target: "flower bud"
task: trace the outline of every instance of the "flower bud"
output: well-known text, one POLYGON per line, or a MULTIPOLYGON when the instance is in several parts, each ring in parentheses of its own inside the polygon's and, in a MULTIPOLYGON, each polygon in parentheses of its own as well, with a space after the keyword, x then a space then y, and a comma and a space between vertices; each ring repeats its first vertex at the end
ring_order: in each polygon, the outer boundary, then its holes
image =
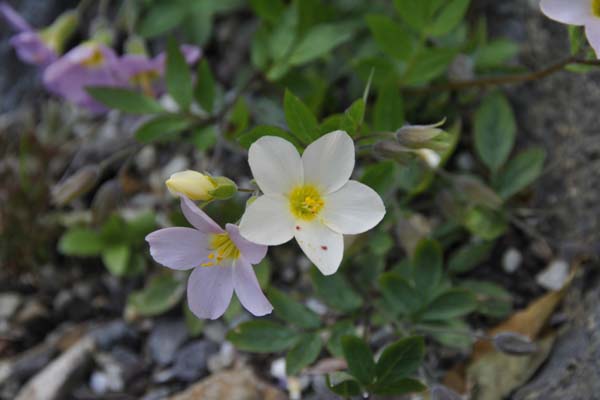
POLYGON ((440 155, 433 150, 426 148, 415 150, 415 152, 431 169, 436 169, 439 165, 441 161, 440 155))
POLYGON ((79 14, 74 10, 69 10, 60 15, 52 24, 40 32, 40 36, 46 45, 58 54, 62 53, 65 45, 75 31, 79 22, 79 14))
POLYGON ((216 199, 221 200, 225 200, 231 198, 237 191, 237 185, 233 181, 228 178, 222 176, 220 177, 216 177, 211 179, 216 183, 217 187, 208 193, 216 199))
POLYGON ((446 119, 444 119, 434 124, 426 125, 405 125, 396 132, 396 137, 399 142, 406 145, 413 145, 423 143, 433 139, 445 131, 444 130, 437 128, 445 123, 446 119))
POLYGON ((124 46, 126 55, 127 54, 147 55, 147 50, 145 41, 141 37, 133 35, 128 37, 126 41, 124 46))
POLYGON ((213 178, 196 171, 188 170, 172 174, 170 178, 165 182, 169 191, 174 195, 182 194, 192 200, 200 200, 205 201, 212 200, 214 196, 210 193, 217 187, 217 184, 213 178))
POLYGON ((89 192, 96 184, 100 176, 100 168, 96 165, 87 165, 61 183, 52 188, 52 199, 54 204, 60 206, 65 205, 76 198, 89 192))

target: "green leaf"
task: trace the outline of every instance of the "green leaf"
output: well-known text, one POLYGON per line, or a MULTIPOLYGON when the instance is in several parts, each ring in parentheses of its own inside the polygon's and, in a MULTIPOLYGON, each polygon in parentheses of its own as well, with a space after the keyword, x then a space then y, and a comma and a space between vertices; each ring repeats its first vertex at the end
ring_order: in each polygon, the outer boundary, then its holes
POLYGON ((360 181, 373 189, 384 197, 389 194, 397 188, 396 183, 398 175, 398 166, 393 160, 387 160, 369 165, 366 167, 360 181))
POLYGON ((439 296, 430 303, 422 314, 420 319, 427 320, 446 320, 461 317, 471 312, 477 308, 477 302, 475 297, 470 291, 462 289, 450 289, 439 296))
POLYGON ((186 326, 190 337, 198 337, 202 333, 204 328, 205 320, 196 317, 185 302, 181 305, 183 306, 183 310, 186 326))
POLYGON ((136 114, 152 114, 159 113, 164 111, 161 105, 154 99, 136 91, 128 89, 113 87, 94 86, 86 88, 87 92, 97 101, 110 108, 116 109, 127 113, 136 114))
POLYGON ((253 66, 262 71, 266 70, 268 66, 269 60, 269 40, 270 38, 268 30, 262 25, 259 29, 257 29, 253 37, 250 50, 250 55, 253 66))
POLYGON ((274 24, 277 23, 282 13, 285 9, 284 3, 280 0, 250 0, 250 4, 254 12, 261 18, 274 24))
POLYGON ((428 48, 419 52, 414 61, 407 69, 401 79, 403 85, 410 86, 423 85, 438 77, 447 71, 449 65, 455 57, 457 51, 453 48, 428 48))
POLYGON ((475 294, 478 302, 477 311, 478 312, 484 315, 496 318, 503 318, 510 314, 512 310, 512 294, 502 287, 492 282, 475 280, 467 280, 459 282, 461 287, 471 291, 475 294))
POLYGON ((297 25, 297 16, 296 7, 289 7, 283 14, 278 24, 275 25, 275 29, 270 33, 268 46, 271 59, 275 61, 281 61, 287 58, 297 37, 296 27, 297 25))
POLYGON ((489 95, 485 98, 475 114, 474 125, 475 145, 477 153, 481 160, 493 171, 497 171, 504 163, 507 159, 512 149, 514 143, 516 131, 516 124, 512 109, 506 97, 500 93, 496 92, 489 95))
POLYGON ((377 380, 376 378, 377 385, 385 386, 387 384, 398 381, 415 372, 422 362, 424 355, 424 341, 422 337, 415 336, 402 339, 392 344, 385 348, 378 361, 375 369, 377 380))
POLYGON ((391 381, 385 381, 380 383, 376 385, 373 391, 374 394, 382 396, 398 396, 403 395, 408 393, 421 392, 428 388, 421 382, 415 379, 411 378, 402 378, 402 379, 391 381))
POLYGON ((413 275, 416 291, 427 298, 437 287, 441 281, 443 269, 443 259, 441 246, 436 241, 428 239, 423 239, 416 245, 413 261, 413 275))
POLYGON ((421 0, 417 1, 413 0, 394 0, 394 4, 398 13, 405 23, 414 29, 418 32, 422 32, 426 27, 433 12, 432 7, 433 0, 421 0))
POLYGON ((59 239, 58 248, 62 254, 74 256, 92 256, 99 255, 104 248, 105 244, 100 235, 93 230, 86 228, 71 228, 59 239))
POLYGON ((184 283, 169 273, 161 273, 153 277, 142 290, 136 291, 131 293, 128 298, 125 313, 128 318, 147 317, 160 315, 172 308, 181 301, 183 296, 185 287, 184 283))
POLYGON ((164 2, 153 5, 149 8, 149 12, 142 18, 138 31, 144 38, 153 38, 173 29, 181 23, 185 15, 185 9, 181 5, 176 2, 164 2))
POLYGON ((369 248, 373 255, 378 256, 386 256, 389 251, 391 250, 394 245, 394 239, 391 234, 383 231, 377 231, 370 236, 369 244, 369 248))
POLYGON ((320 327, 321 323, 319 316, 307 308, 302 304, 294 300, 287 295, 271 286, 268 291, 268 297, 272 304, 277 316, 286 321, 301 328, 312 329, 320 327))
POLYGON ((111 274, 118 276, 123 276, 127 275, 130 258, 130 248, 125 244, 121 244, 119 245, 115 245, 105 248, 102 252, 102 259, 104 264, 111 274))
POLYGON ((322 341, 318 333, 309 333, 302 336, 299 340, 297 344, 290 349, 286 356, 286 374, 289 376, 297 375, 302 369, 311 364, 318 358, 322 348, 322 341))
POLYGON ((493 210, 489 208, 481 206, 478 206, 468 209, 464 217, 463 224, 471 233, 484 240, 491 240, 495 239, 504 233, 508 227, 508 223, 507 218, 504 212, 500 210, 493 210))
POLYGON ((327 276, 322 275, 315 267, 310 272, 311 279, 317 295, 323 299, 328 305, 341 311, 348 312, 358 309, 362 305, 363 301, 360 295, 354 291, 346 280, 340 273, 327 276))
POLYGON ((134 136, 140 143, 148 143, 159 140, 165 140, 174 138, 176 135, 189 128, 191 124, 189 120, 183 116, 174 114, 166 114, 157 116, 143 123, 136 131, 134 136))
POLYGON ((285 130, 274 126, 259 125, 244 133, 240 135, 237 139, 241 146, 247 149, 253 143, 260 138, 264 136, 275 136, 280 137, 292 143, 297 147, 300 146, 297 139, 291 134, 285 130))
MULTIPOLYGON (((130 220, 127 221, 126 226, 126 232, 128 243, 135 244, 139 243, 143 243, 145 236, 147 235, 155 229, 156 229, 156 218, 154 212, 149 211, 140 214, 130 220)), ((122 229, 122 225, 120 228, 122 229)))
POLYGON ((178 45, 175 40, 171 38, 168 43, 167 48, 166 70, 165 79, 168 92, 177 103, 182 110, 187 110, 190 106, 193 100, 194 88, 191 73, 188 65, 178 45))
POLYGON ((364 340, 354 335, 348 335, 341 338, 341 343, 344 356, 347 362, 350 374, 356 378, 361 383, 366 386, 370 385, 375 380, 375 365, 372 351, 364 340))
POLYGON ((301 336, 295 331, 275 322, 264 320, 253 320, 241 324, 228 332, 227 336, 227 340, 231 341, 235 346, 241 350, 260 353, 271 353, 285 350, 295 345, 301 336))
POLYGON ((329 339, 326 345, 328 350, 333 356, 338 357, 343 357, 343 351, 341 342, 341 338, 346 335, 355 334, 356 329, 355 329, 353 321, 349 320, 343 320, 337 322, 332 326, 330 328, 330 334, 329 339))
POLYGON ((570 47, 570 51, 571 55, 575 55, 579 53, 586 41, 583 27, 579 26, 569 25, 568 28, 569 39, 570 47))
POLYGON ((362 125, 364 121, 365 110, 366 106, 364 100, 361 98, 352 103, 352 105, 345 111, 343 120, 342 121, 342 129, 348 132, 351 136, 355 136, 359 134, 362 125))
POLYGON ((379 284, 382 293, 385 298, 395 310, 398 313, 405 315, 410 315, 416 312, 422 305, 421 297, 417 291, 412 287, 408 281, 395 272, 388 272, 381 275, 379 279, 379 284))
POLYGON ((374 128, 378 131, 389 131, 393 132, 402 127, 405 121, 403 100, 400 91, 392 84, 388 85, 384 85, 378 92, 378 94, 374 108, 374 128))
POLYGON ((351 38, 352 33, 346 24, 321 24, 311 28, 292 51, 289 60, 290 65, 301 65, 331 52, 334 48, 347 41, 351 38))
POLYGON ((285 118, 288 125, 293 134, 300 139, 303 143, 307 144, 319 137, 319 129, 317 119, 307 106, 297 97, 287 89, 284 96, 284 108, 285 118))
POLYGON ((381 15, 368 15, 366 18, 367 23, 376 42, 381 49, 390 56, 399 60, 407 60, 412 52, 412 41, 408 33, 397 23, 387 16, 381 15))
POLYGON ((503 199, 507 199, 525 188, 536 180, 541 174, 545 158, 545 153, 543 149, 539 148, 534 148, 522 152, 508 162, 506 166, 498 173, 493 182, 493 186, 497 192, 503 199))
POLYGON ((474 59, 476 70, 484 70, 501 66, 516 56, 520 50, 520 46, 515 42, 505 39, 496 39, 477 48, 474 54, 474 59))
POLYGON ((326 380, 328 386, 330 390, 339 395, 348 398, 354 396, 358 396, 362 394, 362 391, 359 383, 355 380, 347 372, 337 372, 329 373, 326 380))
POLYGON ((433 22, 427 29, 429 34, 433 36, 441 36, 446 34, 453 30, 463 19, 470 4, 470 0, 448 0, 434 18, 433 22))
POLYGON ((419 326, 422 331, 427 332, 429 336, 439 343, 447 347, 467 352, 472 351, 473 341, 473 333, 469 325, 460 319, 449 319, 451 320, 422 322, 419 326))
POLYGON ((215 82, 209 65, 206 59, 202 59, 198 65, 197 80, 196 87, 194 93, 196 99, 201 106, 208 112, 212 112, 215 98, 215 82))
POLYGON ((448 271, 455 273, 463 273, 471 270, 483 262, 488 259, 490 253, 493 247, 494 243, 493 241, 477 241, 479 242, 467 243, 451 254, 448 264, 448 271))

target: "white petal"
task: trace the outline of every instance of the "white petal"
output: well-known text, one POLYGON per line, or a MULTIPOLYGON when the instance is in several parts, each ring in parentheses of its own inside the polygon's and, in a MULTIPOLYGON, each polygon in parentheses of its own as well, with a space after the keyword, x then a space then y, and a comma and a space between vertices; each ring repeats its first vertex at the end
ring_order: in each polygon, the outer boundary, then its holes
POLYGON ((372 189, 368 186, 353 180, 351 180, 339 190, 326 196, 323 210, 321 212, 320 217, 325 224, 334 231, 344 234, 358 234, 373 228, 381 221, 385 214, 385 207, 383 202, 379 195, 372 189))
POLYGON ((592 11, 590 0, 542 0, 540 4, 540 8, 545 15, 551 19, 565 24, 576 25, 582 25, 591 17, 592 11))
POLYGON ((299 154, 294 146, 289 142, 281 138, 272 136, 263 136, 251 145, 248 158, 250 167, 254 178, 262 191, 266 194, 285 194, 289 192, 292 187, 303 184, 303 173, 302 162, 299 154))
POLYGON ((324 275, 330 275, 336 272, 340 265, 343 257, 343 251, 344 247, 342 234, 335 232, 316 219, 310 222, 298 221, 295 230, 295 236, 298 243, 305 254, 316 266, 324 275))
POLYGON ((239 230, 242 237, 252 242, 263 245, 277 245, 282 244, 288 241, 293 237, 294 226, 295 222, 290 211, 288 199, 281 195, 263 195, 258 198, 248 206, 239 224, 239 230))
POLYGON ((596 54, 597 58, 600 58, 600 19, 596 19, 596 20, 585 25, 585 30, 586 36, 590 44, 594 50, 596 54))
POLYGON ((349 179, 352 173, 355 162, 355 150, 353 141, 347 133, 343 131, 334 131, 323 136, 312 143, 307 147, 302 156, 302 161, 304 169, 304 180, 306 184, 312 184, 316 186, 325 193, 330 193, 342 187, 349 179))

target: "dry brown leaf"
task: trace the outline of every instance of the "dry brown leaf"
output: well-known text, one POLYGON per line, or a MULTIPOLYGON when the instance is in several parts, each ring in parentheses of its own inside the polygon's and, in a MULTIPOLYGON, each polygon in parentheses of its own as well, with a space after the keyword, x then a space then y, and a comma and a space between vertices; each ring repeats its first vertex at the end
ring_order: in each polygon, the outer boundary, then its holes
MULTIPOLYGON (((445 385, 461 393, 465 393, 474 387, 478 387, 477 393, 472 393, 472 399, 485 400, 499 400, 516 388, 526 382, 548 355, 552 347, 555 335, 551 333, 538 343, 541 350, 528 356, 513 356, 501 353, 496 350, 490 340, 478 340, 475 344, 471 358, 466 364, 460 363, 450 370, 444 379, 445 385)), ((533 301, 528 307, 514 314, 509 318, 487 332, 487 336, 491 337, 502 332, 515 332, 526 336, 533 340, 538 339, 547 322, 564 296, 568 287, 573 279, 576 268, 574 267, 569 278, 561 290, 550 292, 533 301)))

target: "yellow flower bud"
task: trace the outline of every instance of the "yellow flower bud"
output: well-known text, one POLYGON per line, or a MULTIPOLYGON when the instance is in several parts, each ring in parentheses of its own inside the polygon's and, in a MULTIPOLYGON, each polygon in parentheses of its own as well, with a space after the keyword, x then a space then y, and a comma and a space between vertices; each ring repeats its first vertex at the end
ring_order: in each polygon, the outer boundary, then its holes
POLYGON ((212 199, 214 197, 209 193, 216 188, 216 184, 212 178, 196 171, 186 170, 187 171, 178 172, 172 175, 166 182, 167 187, 170 192, 176 196, 180 194, 184 195, 192 200, 198 200, 207 201, 212 199))

